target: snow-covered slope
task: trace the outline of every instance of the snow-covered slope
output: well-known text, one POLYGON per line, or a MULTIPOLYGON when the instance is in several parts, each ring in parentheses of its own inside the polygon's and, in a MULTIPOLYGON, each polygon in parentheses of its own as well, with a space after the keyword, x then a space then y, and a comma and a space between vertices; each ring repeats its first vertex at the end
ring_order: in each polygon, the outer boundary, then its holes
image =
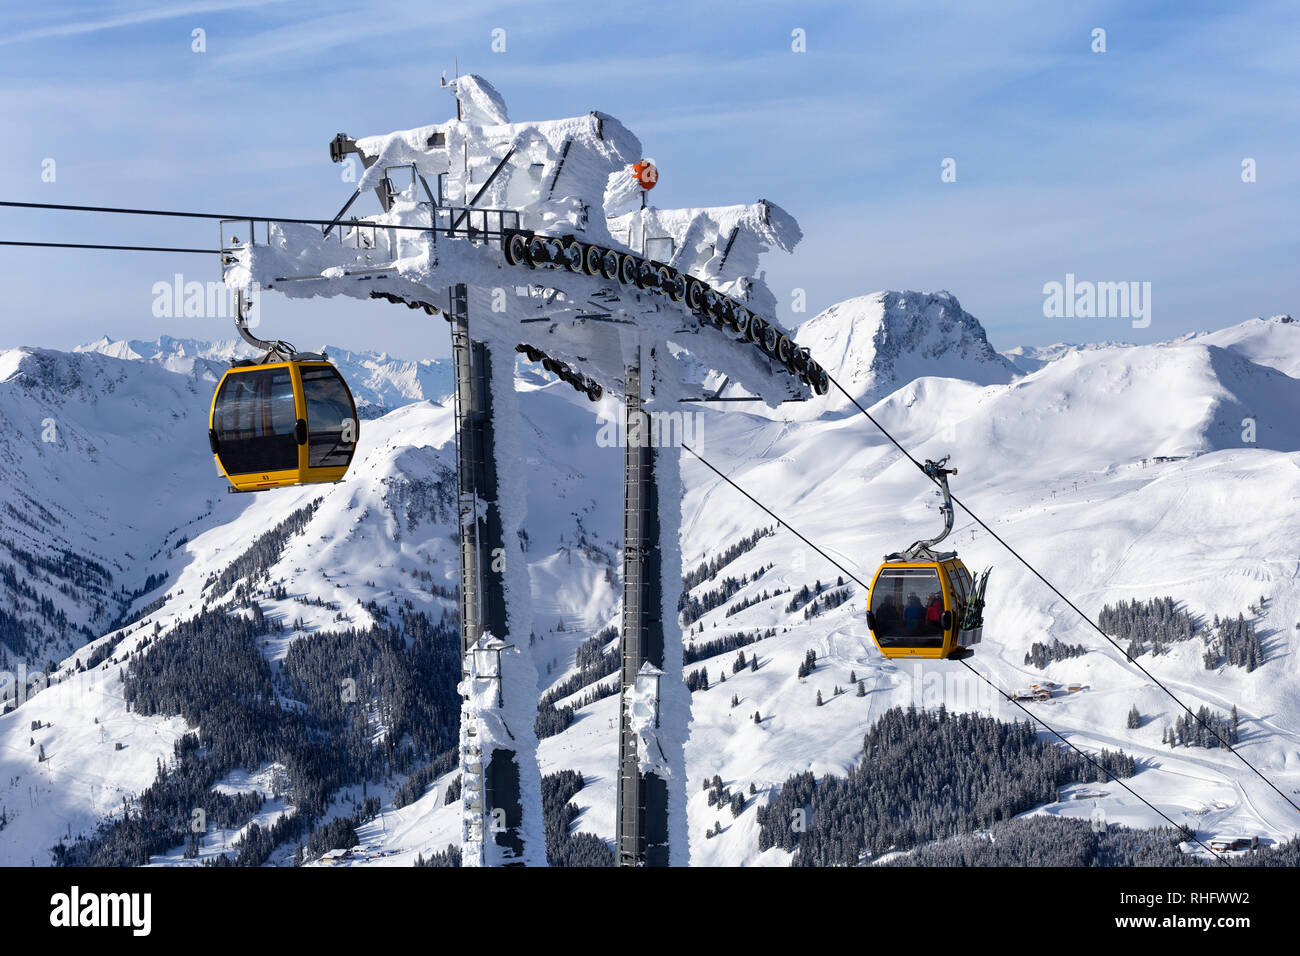
MULTIPOLYGON (((1237 353, 1255 363, 1273 368, 1295 377, 1300 370, 1300 326, 1290 315, 1282 314, 1265 319, 1259 317, 1212 332, 1190 333, 1161 344, 1176 347, 1187 344, 1215 345, 1237 353)), ((1101 349, 1130 347, 1127 343, 1104 342, 1083 344, 1060 343, 1043 346, 1018 346, 999 353, 1026 375, 1075 352, 1101 349)))
POLYGON ((41 349, 15 349, 0 354, 0 568, 11 571, 0 578, 0 663, 40 670, 104 631, 133 597, 153 588, 148 576, 170 574, 174 549, 184 543, 191 522, 208 511, 224 490, 213 483, 214 465, 204 451, 204 406, 210 394, 205 384, 155 366, 92 354, 70 354, 41 349))
POLYGON ((1300 325, 1290 315, 1282 314, 1267 319, 1257 318, 1214 332, 1202 333, 1187 340, 1198 344, 1218 346, 1232 351, 1257 364, 1274 368, 1294 377, 1300 376, 1300 325))
MULTIPOLYGON (((0 443, 0 569, 13 567, 14 575, 0 575, 0 666, 12 662, 38 671, 106 629, 124 609, 124 602, 142 595, 174 570, 171 553, 191 535, 189 529, 225 492, 204 449, 205 420, 213 386, 234 356, 246 356, 250 350, 236 342, 204 342, 163 336, 153 342, 101 339, 68 354, 44 349, 17 349, 0 353, 0 421, 6 440, 0 443)), ((363 418, 426 399, 440 400, 451 392, 449 360, 403 361, 386 355, 327 350, 354 390, 363 418)))
MULTIPOLYGON (((956 493, 1088 613, 1121 599, 1171 595, 1195 616, 1253 616, 1267 651, 1260 669, 1204 668, 1200 637, 1142 662, 1194 706, 1241 710, 1243 753, 1288 792, 1300 785, 1300 691, 1292 641, 1300 610, 1294 542, 1300 534, 1300 424, 1275 410, 1298 407, 1300 382, 1239 344, 1252 338, 1076 350, 1024 377, 990 349, 980 325, 945 294, 879 293, 828 310, 801 329, 800 339, 918 456, 954 455, 956 493)), ((20 442, 49 407, 82 430, 112 418, 117 441, 96 450, 120 478, 94 485, 129 488, 132 466, 176 476, 178 490, 138 503, 131 547, 117 544, 123 579, 168 571, 166 587, 135 598, 135 608, 169 595, 114 652, 115 658, 201 609, 205 582, 244 552, 251 538, 318 496, 323 500, 307 526, 289 542, 269 577, 290 581, 292 595, 332 601, 336 610, 260 593, 268 618, 304 620, 294 632, 267 637, 264 654, 281 661, 290 642, 368 622, 362 601, 441 612, 456 578, 451 499, 454 453, 450 412, 434 403, 413 403, 366 424, 358 463, 341 485, 226 497, 201 437, 208 388, 146 361, 24 352, 0 354, 0 412, 26 424, 0 436, 0 466, 23 469, 4 493, 21 514, 56 503, 71 517, 93 478, 63 490, 76 463, 20 442), (139 401, 178 410, 164 435, 154 417, 109 411, 139 401), (79 389, 29 383, 70 381, 66 364, 82 380, 79 389)), ((811 618, 787 608, 792 592, 817 581, 834 586, 841 572, 780 528, 726 566, 725 575, 765 574, 689 626, 694 645, 740 632, 774 633, 743 648, 759 667, 734 671, 735 649, 686 665, 707 670, 712 687, 695 692, 687 764, 692 861, 704 864, 782 864, 784 851, 757 852, 756 806, 794 772, 842 773, 860 759, 863 731, 889 705, 912 702, 1018 717, 957 663, 897 664, 881 660, 864 629, 860 586, 846 603, 811 618), (709 805, 702 783, 716 775, 747 799, 739 815, 709 805), (817 653, 817 670, 801 679, 796 669, 809 648, 817 653)), ((1047 679, 1086 687, 1034 707, 1081 746, 1123 748, 1143 759, 1131 786, 1204 833, 1240 832, 1280 838, 1295 831, 1294 812, 1226 752, 1163 746, 1160 733, 1178 714, 1172 704, 960 511, 952 540, 971 568, 994 565, 986 633, 973 664, 1006 690, 1047 679), (1055 640, 1088 646, 1088 653, 1038 669, 1023 662, 1031 643, 1055 640), (1125 714, 1135 703, 1147 720, 1128 730, 1125 714)), ((865 419, 834 403, 773 411, 702 407, 696 448, 864 581, 882 556, 935 529, 939 521, 930 488, 865 419)), ((520 371, 521 450, 530 464, 526 553, 532 585, 534 634, 513 636, 537 666, 540 693, 574 675, 578 645, 617 620, 622 451, 602 446, 596 413, 616 414, 617 401, 599 407, 530 370, 520 371)), ((0 802, 10 816, 0 835, 0 863, 42 862, 58 836, 84 831, 148 785, 184 723, 126 712, 116 665, 109 664, 43 691, 0 720, 0 802)), ((584 777, 574 829, 613 839, 617 697, 583 702, 593 684, 562 700, 578 705, 573 724, 540 744, 541 771, 578 770, 584 777)), ((386 809, 358 832, 367 848, 348 862, 403 865, 455 842, 459 824, 447 774, 414 804, 386 809)), ((691 569, 772 520, 687 455, 682 530, 683 569, 691 569)), ((1049 805, 1042 812, 1088 816, 1098 802, 1112 821, 1161 822, 1120 790, 1107 795, 1049 805)), ((82 522, 99 539, 126 536, 117 511, 82 522)), ((222 785, 236 787, 269 771, 255 767, 222 785)))

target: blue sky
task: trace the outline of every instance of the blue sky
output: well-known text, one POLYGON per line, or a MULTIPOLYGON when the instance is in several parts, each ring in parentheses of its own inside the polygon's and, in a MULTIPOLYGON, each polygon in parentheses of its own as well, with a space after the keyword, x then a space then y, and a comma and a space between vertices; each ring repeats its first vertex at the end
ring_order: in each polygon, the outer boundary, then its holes
MULTIPOLYGON (((806 237, 793 256, 770 255, 767 276, 790 324, 791 289, 806 289, 809 315, 845 298, 881 289, 949 289, 984 323, 996 348, 1061 341, 1156 340, 1300 308, 1300 12, 1294 3, 764 3, 559 4, 204 0, 12 4, 0 11, 1 198, 305 217, 331 216, 351 189, 327 158, 327 142, 339 130, 358 136, 444 120, 454 107, 437 78, 454 67, 486 76, 505 96, 514 120, 578 115, 595 108, 617 116, 637 134, 662 171, 653 199, 661 206, 727 204, 767 197, 797 216, 806 237), (1138 331, 1125 319, 1044 318, 1043 285, 1069 274, 1090 280, 1151 282, 1152 323, 1138 331), (1093 29, 1106 30, 1106 53, 1091 52, 1093 29), (494 28, 506 30, 506 52, 490 51, 494 28), (956 182, 941 182, 941 162, 956 160, 956 182), (1256 162, 1257 182, 1242 183, 1241 163, 1256 162), (206 53, 190 49, 195 28, 206 31, 206 53), (790 49, 795 28, 806 31, 806 53, 790 49), (41 181, 45 159, 56 160, 54 183, 41 181)), ((96 338, 231 337, 224 321, 153 317, 153 284, 173 277, 215 279, 217 263, 196 256, 0 249, 6 287, 0 345, 70 346, 96 338)), ((266 314, 280 334, 305 348, 327 343, 412 357, 448 354, 443 322, 376 303, 277 301, 266 314)), ((216 225, 0 210, 0 238, 212 247, 216 225)))

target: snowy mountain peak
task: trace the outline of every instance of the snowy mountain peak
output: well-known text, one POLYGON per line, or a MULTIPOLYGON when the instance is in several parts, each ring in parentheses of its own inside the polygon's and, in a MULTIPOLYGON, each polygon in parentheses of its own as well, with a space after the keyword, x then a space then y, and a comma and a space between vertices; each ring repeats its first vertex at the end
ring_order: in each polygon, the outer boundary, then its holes
POLYGON ((124 340, 114 340, 109 335, 105 335, 95 341, 75 348, 74 353, 93 352, 127 360, 138 359, 143 357, 131 347, 131 343, 124 340))
POLYGON ((1018 374, 1015 366, 992 348, 981 324, 948 292, 882 291, 840 302, 804 323, 797 332, 798 344, 809 348, 848 391, 864 403, 872 403, 910 381, 927 375, 960 379, 980 385, 1006 384, 1018 374))
POLYGON ((72 355, 55 350, 34 348, 19 348, 4 353, 4 374, 0 377, 6 382, 11 382, 28 392, 47 392, 58 401, 62 401, 62 396, 76 394, 78 398, 88 378, 96 378, 107 369, 101 364, 89 364, 72 355))

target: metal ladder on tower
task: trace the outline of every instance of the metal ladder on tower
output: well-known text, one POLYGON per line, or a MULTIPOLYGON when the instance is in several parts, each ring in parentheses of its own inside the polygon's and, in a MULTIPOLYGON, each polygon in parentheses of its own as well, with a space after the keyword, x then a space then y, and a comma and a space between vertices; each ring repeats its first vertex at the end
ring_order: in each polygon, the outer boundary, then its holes
MULTIPOLYGON (((449 289, 448 318, 450 322, 456 387, 454 391, 455 435, 459 479, 458 494, 461 557, 460 564, 462 681, 472 681, 473 675, 469 663, 472 647, 482 635, 480 528, 479 503, 475 477, 481 470, 483 452, 477 440, 478 431, 474 428, 462 429, 462 416, 466 408, 474 409, 477 405, 465 391, 482 387, 482 370, 475 367, 467 319, 468 312, 467 289, 463 284, 449 289)), ((466 698, 466 705, 462 707, 460 740, 462 780, 462 864, 467 866, 482 865, 484 860, 485 815, 485 779, 478 721, 466 698)))
POLYGON ((617 851, 620 865, 639 865, 644 860, 644 784, 638 769, 638 739, 632 727, 626 690, 633 685, 645 657, 643 648, 644 610, 642 603, 644 589, 646 484, 650 477, 646 459, 649 449, 648 424, 641 397, 641 371, 638 365, 627 367, 624 409, 626 452, 624 527, 624 598, 621 655, 620 739, 619 752, 617 851))
POLYGON ((474 367, 472 349, 467 320, 467 291, 465 285, 458 285, 449 290, 449 316, 451 328, 454 373, 457 386, 454 391, 455 438, 459 474, 458 495, 458 515, 462 552, 460 566, 461 603, 462 607, 461 636, 463 656, 481 635, 481 564, 479 550, 480 513, 478 495, 474 477, 481 470, 483 453, 478 444, 476 430, 462 430, 462 418, 466 407, 474 408, 474 404, 465 390, 481 388, 482 370, 474 367))

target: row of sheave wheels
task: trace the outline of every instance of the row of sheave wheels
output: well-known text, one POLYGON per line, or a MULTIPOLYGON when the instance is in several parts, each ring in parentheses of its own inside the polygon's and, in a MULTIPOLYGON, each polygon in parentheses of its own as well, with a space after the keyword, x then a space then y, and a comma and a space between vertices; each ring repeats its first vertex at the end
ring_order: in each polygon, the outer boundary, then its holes
POLYGON ((575 239, 531 235, 521 232, 509 232, 503 245, 506 258, 511 265, 552 266, 667 295, 673 301, 682 302, 697 316, 731 330, 741 339, 749 341, 784 365, 793 374, 809 385, 819 394, 825 394, 829 387, 829 380, 823 368, 812 359, 807 349, 798 347, 783 332, 733 299, 714 290, 701 280, 681 273, 669 266, 628 253, 604 248, 575 239))
POLYGON ((566 364, 553 359, 540 350, 526 344, 516 345, 516 351, 524 354, 528 361, 541 364, 546 370, 572 386, 575 390, 585 393, 590 401, 599 402, 603 395, 603 388, 599 383, 580 374, 566 364))

